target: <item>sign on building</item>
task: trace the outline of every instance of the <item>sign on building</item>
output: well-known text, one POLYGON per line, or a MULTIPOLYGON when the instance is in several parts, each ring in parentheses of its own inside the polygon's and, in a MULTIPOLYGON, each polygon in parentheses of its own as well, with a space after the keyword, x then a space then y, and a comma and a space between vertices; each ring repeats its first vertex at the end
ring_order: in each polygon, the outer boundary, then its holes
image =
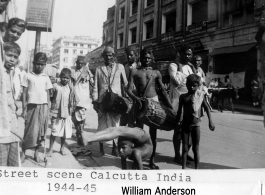
POLYGON ((27 30, 38 31, 46 31, 51 32, 52 30, 53 10, 54 4, 54 0, 28 0, 27 10, 26 14, 27 30))

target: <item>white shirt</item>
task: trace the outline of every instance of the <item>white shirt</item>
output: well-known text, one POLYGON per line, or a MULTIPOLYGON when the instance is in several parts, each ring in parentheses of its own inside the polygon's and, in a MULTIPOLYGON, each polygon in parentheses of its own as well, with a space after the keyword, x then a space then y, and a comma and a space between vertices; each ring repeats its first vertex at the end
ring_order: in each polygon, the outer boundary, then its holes
POLYGON ((48 98, 47 90, 53 88, 52 84, 49 78, 49 76, 43 73, 37 75, 33 72, 29 73, 28 73, 25 75, 21 85, 28 88, 28 99, 27 103, 30 104, 46 104, 48 103, 47 96, 48 98))

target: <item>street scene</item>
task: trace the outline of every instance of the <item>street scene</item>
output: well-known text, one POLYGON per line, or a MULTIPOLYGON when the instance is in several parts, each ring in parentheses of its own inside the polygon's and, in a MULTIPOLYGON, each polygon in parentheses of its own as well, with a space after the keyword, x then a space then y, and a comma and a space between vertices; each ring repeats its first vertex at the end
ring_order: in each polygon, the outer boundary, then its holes
POLYGON ((205 170, 226 169, 260 169, 265 167, 265 37, 265 0, 245 0, 225 1, 194 0, 187 1, 175 0, 8 0, 2 0, 0 4, 0 53, 0 111, 0 166, 13 167, 100 170, 140 170, 201 169, 205 170))

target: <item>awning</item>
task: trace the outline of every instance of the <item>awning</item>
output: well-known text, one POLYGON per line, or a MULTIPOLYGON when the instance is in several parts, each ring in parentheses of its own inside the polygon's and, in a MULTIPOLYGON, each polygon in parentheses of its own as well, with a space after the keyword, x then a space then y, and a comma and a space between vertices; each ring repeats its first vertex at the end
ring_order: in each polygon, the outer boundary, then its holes
POLYGON ((248 51, 256 45, 255 43, 251 44, 237 46, 229 47, 215 49, 207 55, 213 56, 216 55, 218 55, 232 53, 237 53, 246 52, 248 51))

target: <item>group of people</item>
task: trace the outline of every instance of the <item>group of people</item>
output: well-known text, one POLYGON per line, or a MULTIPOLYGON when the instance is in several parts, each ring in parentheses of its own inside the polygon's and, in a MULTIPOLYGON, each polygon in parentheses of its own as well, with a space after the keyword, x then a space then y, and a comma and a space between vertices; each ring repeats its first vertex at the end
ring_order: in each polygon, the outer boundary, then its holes
POLYGON ((176 55, 176 63, 169 64, 170 86, 170 92, 169 97, 163 84, 161 73, 157 70, 153 70, 154 57, 151 51, 147 49, 141 50, 139 59, 136 51, 131 49, 127 50, 128 63, 124 66, 115 62, 114 59, 115 54, 113 48, 107 46, 102 54, 106 64, 97 68, 94 78, 95 82, 93 93, 93 105, 98 114, 98 132, 88 138, 87 142, 100 142, 100 151, 104 154, 104 146, 102 141, 113 140, 112 154, 116 156, 119 151, 121 159, 122 168, 126 170, 126 158, 130 158, 134 161, 133 168, 138 169, 143 169, 143 160, 150 158, 149 165, 150 169, 159 169, 154 160, 157 144, 156 140, 157 136, 157 129, 153 126, 149 126, 149 132, 143 129, 143 124, 147 125, 138 116, 140 111, 144 106, 144 99, 160 102, 170 109, 175 111, 175 115, 176 125, 174 129, 173 142, 175 153, 174 162, 182 164, 183 170, 186 166, 188 150, 192 146, 194 154, 195 168, 199 168, 199 153, 200 131, 199 123, 202 115, 202 106, 209 119, 209 126, 212 131, 215 127, 213 124, 209 107, 205 99, 205 93, 201 84, 204 82, 204 73, 200 67, 202 58, 199 56, 194 57, 198 62, 194 67, 192 63, 193 55, 192 48, 187 45, 182 45, 180 52, 180 56, 176 55), (104 95, 109 90, 121 96, 123 86, 129 97, 133 103, 133 109, 128 113, 123 115, 105 111, 103 106, 104 95), (182 140, 182 157, 180 152, 181 145, 182 140), (158 94, 162 94, 162 101, 158 94), (116 152, 117 146, 119 150, 116 152))
MULTIPOLYGON (((199 55, 195 57, 195 66, 191 63, 193 56, 192 48, 186 44, 181 47, 180 54, 176 55, 176 63, 169 64, 170 86, 170 92, 169 97, 163 83, 161 73, 157 70, 153 70, 154 56, 150 50, 144 49, 140 51, 140 57, 135 50, 127 50, 128 62, 125 66, 114 61, 115 53, 113 48, 109 46, 103 50, 104 65, 97 67, 95 75, 90 72, 83 56, 78 56, 75 69, 63 68, 60 73, 60 81, 56 81, 43 72, 47 62, 47 57, 45 53, 39 52, 34 55, 32 72, 26 73, 21 84, 23 89, 22 98, 22 116, 25 120, 25 127, 24 131, 18 128, 17 109, 14 93, 13 69, 18 63, 21 48, 15 43, 26 29, 26 22, 15 17, 9 21, 1 34, 0 48, 1 52, 0 67, 0 90, 1 95, 0 106, 1 111, 0 124, 0 166, 19 166, 20 162, 24 162, 26 150, 34 149, 34 160, 40 163, 39 150, 42 143, 46 138, 48 125, 51 121, 50 147, 47 155, 52 156, 55 137, 61 137, 60 153, 65 156, 64 141, 72 136, 72 122, 76 130, 77 143, 84 146, 89 142, 99 141, 100 153, 105 154, 103 141, 113 140, 112 154, 121 157, 122 169, 126 169, 126 159, 131 157, 135 169, 143 169, 143 160, 150 159, 149 165, 150 169, 159 169, 154 160, 157 146, 157 128, 150 126, 149 132, 143 129, 144 122, 137 117, 137 112, 145 107, 143 99, 162 103, 161 96, 164 104, 167 108, 176 111, 176 125, 174 129, 173 142, 175 152, 174 161, 182 164, 182 168, 186 167, 188 150, 191 146, 194 153, 195 168, 199 168, 199 153, 200 131, 199 123, 202 115, 202 106, 209 119, 209 126, 212 131, 214 127, 208 105, 205 100, 205 93, 201 84, 204 83, 205 75, 200 67, 202 59, 199 55), (133 105, 129 112, 123 115, 105 110, 104 105, 104 97, 108 91, 128 98, 133 105), (83 133, 87 110, 92 104, 98 115, 98 132, 87 139, 84 138, 83 133), (20 160, 19 142, 22 142, 22 155, 20 160), (181 139, 182 140, 182 158, 180 152, 181 139)), ((8 0, 0 2, 2 10, 8 5, 8 0)))

